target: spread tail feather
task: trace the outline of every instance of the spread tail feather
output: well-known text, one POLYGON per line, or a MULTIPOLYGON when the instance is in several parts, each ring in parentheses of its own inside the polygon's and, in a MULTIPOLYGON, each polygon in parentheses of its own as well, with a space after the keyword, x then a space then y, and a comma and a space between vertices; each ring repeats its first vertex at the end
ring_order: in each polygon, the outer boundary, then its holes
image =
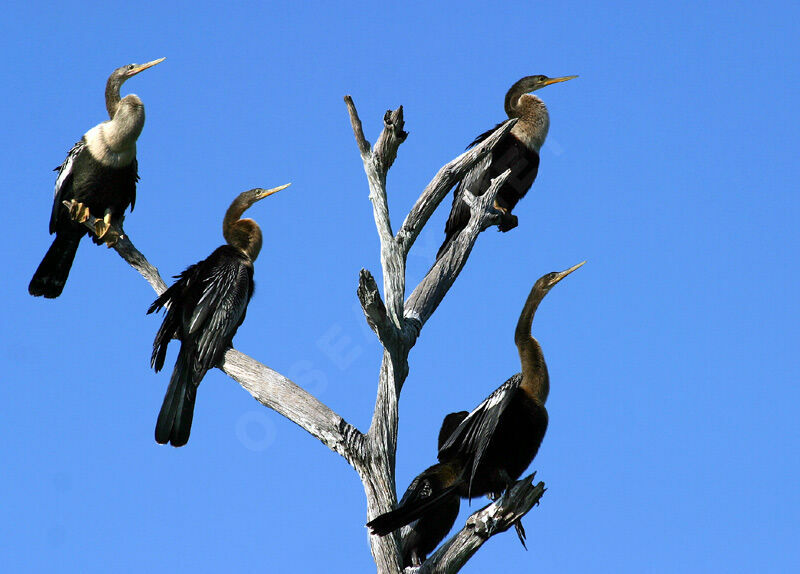
POLYGON ((56 298, 61 294, 70 271, 78 247, 83 234, 58 233, 33 276, 28 289, 30 294, 34 296, 43 296, 47 298, 56 298))
POLYGON ((191 429, 196 393, 196 388, 190 381, 191 371, 188 367, 184 353, 180 352, 173 371, 156 424, 155 433, 156 442, 160 444, 170 443, 176 447, 185 445, 188 441, 191 429))
POLYGON ((434 496, 418 502, 399 506, 395 510, 382 514, 366 524, 371 530, 372 534, 384 536, 397 529, 409 524, 423 515, 434 509, 445 499, 449 497, 459 487, 459 481, 455 484, 445 488, 434 496))

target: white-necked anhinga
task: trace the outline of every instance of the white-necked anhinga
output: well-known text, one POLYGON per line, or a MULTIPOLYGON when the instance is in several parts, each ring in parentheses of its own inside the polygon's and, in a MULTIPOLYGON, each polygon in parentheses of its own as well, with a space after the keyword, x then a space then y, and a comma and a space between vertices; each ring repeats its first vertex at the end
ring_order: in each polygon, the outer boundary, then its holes
MULTIPOLYGON (((460 507, 459 485, 463 482, 464 466, 460 460, 447 461, 443 460, 424 471, 411 482, 395 510, 380 515, 367 524, 373 534, 383 536, 409 523, 410 527, 401 540, 401 551, 403 567, 420 565, 428 554, 437 546, 450 530, 458 515, 460 507)), ((442 424, 438 439, 438 448, 441 448, 450 435, 468 415, 467 411, 447 415, 442 424)))
POLYGON ((228 209, 223 220, 223 235, 227 243, 219 247, 207 258, 189 267, 176 277, 177 281, 155 300, 148 310, 148 314, 163 308, 168 309, 154 341, 151 364, 157 373, 163 366, 170 339, 177 338, 181 341, 180 349, 156 424, 155 437, 159 444, 171 443, 175 447, 186 445, 190 434, 197 388, 207 371, 218 364, 244 319, 249 301, 254 291, 254 263, 262 247, 262 232, 254 220, 242 217, 243 213, 256 202, 286 188, 289 184, 268 190, 256 188, 240 193, 228 209))
MULTIPOLYGON (((549 392, 549 377, 541 346, 531 334, 532 321, 539 304, 552 287, 585 263, 585 261, 564 271, 548 273, 535 282, 525 302, 515 329, 515 341, 521 361, 521 372, 508 379, 466 417, 452 433, 439 451, 439 460, 462 460, 466 466, 465 479, 458 490, 465 499, 487 494, 495 500, 518 479, 535 457, 546 432, 548 417, 545 405, 549 392)), ((517 530, 524 545, 524 532, 519 524, 517 530)))
POLYGON ((111 224, 121 221, 128 206, 134 208, 137 177, 136 143, 145 123, 144 107, 140 98, 132 93, 120 99, 120 88, 125 81, 137 74, 161 62, 165 57, 142 65, 131 64, 117 69, 109 76, 105 92, 106 106, 110 119, 90 129, 73 147, 60 167, 56 168, 58 172, 48 232, 56 236, 29 284, 29 294, 53 299, 60 295, 67 279, 80 241, 88 232, 82 223, 90 214, 97 218, 94 241, 99 244, 104 241, 112 246, 119 238, 108 232, 111 224), (67 210, 62 201, 72 201, 72 206, 67 210))
MULTIPOLYGON (((437 254, 437 259, 443 254, 452 241, 466 226, 469 220, 470 209, 463 199, 464 190, 468 189, 473 195, 480 196, 488 190, 491 180, 509 169, 513 171, 498 192, 494 206, 501 214, 500 230, 505 232, 517 226, 516 218, 511 212, 519 200, 527 193, 538 173, 540 148, 544 144, 549 128, 549 114, 543 101, 530 93, 546 86, 576 78, 572 76, 553 78, 541 75, 523 77, 511 87, 505 96, 505 110, 509 118, 518 118, 516 125, 501 140, 486 157, 477 163, 465 176, 456 188, 450 214, 445 227, 446 237, 437 254)), ((473 147, 488 138, 501 124, 478 136, 467 148, 473 147)))

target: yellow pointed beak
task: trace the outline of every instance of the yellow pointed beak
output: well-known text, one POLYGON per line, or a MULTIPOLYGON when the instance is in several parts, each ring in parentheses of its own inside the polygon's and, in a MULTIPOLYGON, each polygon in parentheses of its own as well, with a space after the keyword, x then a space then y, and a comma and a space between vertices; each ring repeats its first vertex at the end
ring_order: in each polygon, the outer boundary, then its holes
POLYGON ((557 274, 557 277, 553 283, 554 285, 573 272, 582 266, 587 262, 584 261, 568 269, 557 274))
POLYGON ((155 60, 149 62, 135 67, 128 72, 127 76, 131 77, 151 67, 164 61, 167 58, 163 57, 162 58, 155 60))
POLYGON ((292 183, 287 183, 287 184, 277 187, 269 189, 263 189, 259 190, 257 199, 259 200, 269 196, 280 191, 289 187, 292 183))
POLYGON ((569 76, 554 78, 550 78, 544 82, 543 83, 543 87, 546 86, 553 84, 558 83, 564 82, 579 77, 576 75, 571 75, 573 76, 569 76))

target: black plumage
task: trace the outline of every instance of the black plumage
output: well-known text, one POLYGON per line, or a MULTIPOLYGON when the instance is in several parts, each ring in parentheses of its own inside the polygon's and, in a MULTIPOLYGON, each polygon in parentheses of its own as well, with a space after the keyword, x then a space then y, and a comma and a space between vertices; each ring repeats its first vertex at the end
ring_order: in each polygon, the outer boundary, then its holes
POLYGON ((160 62, 163 58, 140 66, 133 64, 119 68, 112 73, 106 84, 106 104, 110 119, 92 128, 71 149, 58 171, 48 232, 57 235, 28 285, 30 295, 57 298, 62 292, 80 242, 89 231, 81 224, 89 213, 98 219, 94 241, 99 244, 105 241, 111 245, 117 238, 108 232, 110 224, 120 222, 128 205, 133 211, 138 177, 138 166, 136 158, 136 143, 145 122, 144 106, 139 98, 132 94, 120 99, 120 87, 127 79, 160 62), (73 209, 66 209, 62 201, 73 201, 73 209))
MULTIPOLYGON (((490 188, 491 180, 511 168, 511 174, 501 187, 496 197, 495 207, 501 214, 500 230, 505 232, 517 226, 517 218, 510 213, 518 202, 527 192, 537 177, 539 165, 539 151, 545 140, 549 129, 549 115, 543 101, 529 93, 548 85, 572 79, 577 76, 554 78, 539 75, 522 78, 508 90, 505 100, 505 110, 509 118, 518 118, 517 124, 497 144, 490 153, 470 170, 456 187, 451 211, 445 226, 446 237, 437 254, 437 259, 443 255, 453 240, 469 223, 470 209, 463 198, 466 189, 476 196, 482 195, 490 188)), ((492 134, 501 123, 474 139, 468 149, 482 142, 492 134)))
MULTIPOLYGON (((403 567, 416 566, 422 563, 427 555, 438 545, 451 529, 460 509, 459 485, 463 482, 463 464, 457 461, 443 461, 426 469, 411 482, 395 510, 380 515, 367 524, 373 534, 383 536, 405 525, 411 525, 401 540, 401 551, 403 567)), ((453 413, 445 417, 439 432, 438 445, 440 449, 451 433, 469 413, 465 412, 453 413)))
POLYGON ((283 186, 272 190, 254 189, 240 194, 227 210, 223 223, 223 232, 228 244, 219 247, 207 258, 189 267, 177 277, 177 281, 155 300, 148 310, 148 314, 166 308, 167 312, 154 341, 151 364, 157 372, 163 367, 168 344, 175 337, 181 341, 180 349, 156 425, 155 434, 156 441, 161 444, 170 443, 175 447, 187 444, 190 434, 197 388, 207 371, 219 363, 245 317, 248 304, 254 292, 253 265, 261 249, 262 239, 260 228, 252 219, 239 219, 245 210, 257 201, 288 186, 283 186))
POLYGON ((530 464, 537 453, 546 431, 548 420, 545 404, 549 391, 549 375, 540 345, 531 335, 532 321, 538 305, 552 287, 583 264, 581 263, 562 272, 549 273, 536 281, 525 302, 515 330, 515 341, 521 361, 522 371, 509 378, 462 421, 439 450, 439 460, 461 459, 467 467, 466 478, 459 491, 462 496, 468 498, 487 494, 496 498, 512 484, 530 464))

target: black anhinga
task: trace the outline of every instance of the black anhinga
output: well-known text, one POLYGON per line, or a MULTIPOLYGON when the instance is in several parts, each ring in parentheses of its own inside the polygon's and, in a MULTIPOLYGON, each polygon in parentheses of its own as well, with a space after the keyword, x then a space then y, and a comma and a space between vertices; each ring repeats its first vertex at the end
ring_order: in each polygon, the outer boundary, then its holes
POLYGON ((134 207, 137 180, 136 142, 143 128, 145 120, 144 106, 139 97, 132 93, 120 99, 120 87, 128 79, 166 59, 162 58, 142 65, 131 64, 117 69, 109 76, 105 92, 106 106, 110 120, 93 127, 73 146, 64 162, 59 166, 48 232, 57 234, 29 284, 30 295, 56 298, 61 294, 68 276, 80 241, 88 232, 82 223, 90 214, 97 218, 95 242, 113 245, 119 238, 108 233, 111 223, 120 221, 127 206, 134 207), (72 200, 72 207, 68 210, 61 202, 72 200))
POLYGON ((517 480, 535 457, 546 431, 548 419, 545 403, 549 392, 549 380, 547 368, 540 345, 531 335, 533 317, 540 302, 553 286, 585 263, 585 261, 562 272, 553 272, 539 278, 532 287, 520 315, 515 332, 515 342, 520 356, 522 371, 506 381, 465 418, 439 450, 439 460, 463 459, 469 467, 468 476, 460 488, 461 497, 470 498, 486 494, 496 498, 517 480))
MULTIPOLYGON (((576 78, 572 76, 553 78, 541 75, 523 77, 511 87, 505 96, 505 110, 509 118, 518 118, 516 125, 501 140, 488 155, 470 170, 456 188, 450 214, 445 227, 446 237, 437 254, 438 260, 453 240, 466 226, 469 220, 470 210, 463 197, 465 187, 477 196, 484 194, 490 186, 491 180, 510 168, 512 172, 497 194, 495 208, 501 212, 502 217, 499 229, 504 232, 514 228, 518 222, 511 212, 519 200, 524 197, 537 176, 539 164, 539 151, 545 140, 549 129, 549 114, 543 101, 530 93, 546 86, 576 78)), ((480 135, 469 145, 468 149, 482 142, 497 129, 498 125, 480 135)))
POLYGON ((227 243, 219 247, 207 258, 189 267, 176 277, 177 281, 155 300, 148 310, 148 314, 166 307, 167 311, 162 324, 154 340, 151 364, 157 373, 163 367, 168 344, 173 337, 181 340, 181 346, 155 428, 155 440, 161 444, 171 443, 175 447, 186 445, 190 435, 196 391, 205 374, 220 361, 245 317, 247 307, 254 290, 253 265, 262 247, 262 232, 254 220, 240 216, 256 202, 286 188, 288 184, 268 190, 257 188, 239 194, 229 207, 223 220, 223 235, 227 243))
MULTIPOLYGON (((395 510, 380 515, 367 524, 373 534, 383 536, 409 523, 411 528, 401 540, 401 551, 403 567, 420 565, 428 554, 437 546, 450 530, 458 515, 460 504, 460 497, 457 490, 459 485, 463 480, 464 466, 459 460, 441 462, 426 469, 411 482, 395 510)), ((441 448, 452 432, 468 414, 466 411, 447 415, 442 424, 438 439, 438 448, 441 448)))

